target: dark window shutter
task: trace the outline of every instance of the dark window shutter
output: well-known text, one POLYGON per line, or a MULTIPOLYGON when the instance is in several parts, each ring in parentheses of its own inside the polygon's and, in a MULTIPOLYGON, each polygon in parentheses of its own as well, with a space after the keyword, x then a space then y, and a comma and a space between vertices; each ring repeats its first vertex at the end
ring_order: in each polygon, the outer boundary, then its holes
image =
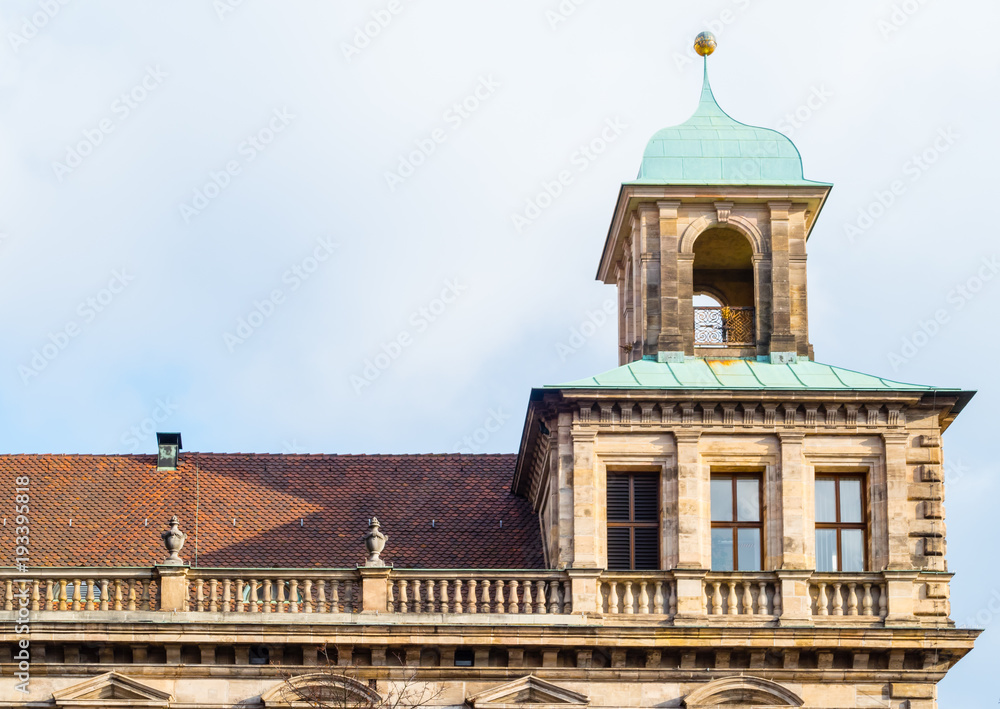
POLYGON ((658 494, 658 477, 654 475, 637 475, 633 477, 634 493, 634 522, 657 522, 659 505, 658 494))
POLYGON ((630 522, 629 487, 629 475, 608 475, 607 488, 607 520, 615 522, 630 522))
POLYGON ((608 568, 614 570, 627 570, 631 568, 630 551, 630 541, 629 537, 630 529, 624 527, 608 528, 608 568))
POLYGON ((650 570, 659 569, 659 530, 655 528, 644 528, 638 527, 634 529, 635 549, 635 563, 634 568, 638 570, 650 570))

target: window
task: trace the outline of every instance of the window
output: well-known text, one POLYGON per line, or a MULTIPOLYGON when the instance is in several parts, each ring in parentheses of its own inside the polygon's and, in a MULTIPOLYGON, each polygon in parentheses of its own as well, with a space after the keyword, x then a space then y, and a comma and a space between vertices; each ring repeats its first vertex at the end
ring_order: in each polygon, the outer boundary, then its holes
POLYGON ((864 501, 864 477, 860 475, 817 475, 815 485, 816 571, 862 572, 865 568, 866 532, 864 501))
POLYGON ((761 476, 757 474, 713 474, 711 480, 711 535, 712 571, 758 571, 762 569, 763 559, 761 493, 761 476))
POLYGON ((659 475, 654 473, 641 473, 627 474, 609 473, 607 484, 608 558, 608 568, 613 570, 650 569, 659 569, 659 475))

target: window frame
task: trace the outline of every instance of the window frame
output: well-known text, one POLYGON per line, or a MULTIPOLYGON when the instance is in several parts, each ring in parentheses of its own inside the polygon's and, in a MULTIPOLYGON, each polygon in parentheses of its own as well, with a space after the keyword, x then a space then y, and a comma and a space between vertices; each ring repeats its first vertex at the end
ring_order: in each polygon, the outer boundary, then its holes
POLYGON ((821 529, 832 529, 836 531, 837 553, 837 569, 820 573, 866 573, 869 568, 869 533, 870 521, 868 507, 868 476, 866 472, 859 471, 849 472, 816 472, 814 476, 813 496, 814 500, 814 545, 816 544, 815 537, 815 531, 821 529), (840 501, 840 484, 843 479, 860 480, 861 523, 846 523, 840 521, 841 512, 840 501), (863 556, 862 571, 842 571, 844 557, 842 551, 841 532, 845 529, 860 529, 862 533, 862 546, 863 556), (835 494, 834 503, 837 522, 820 522, 815 519, 816 485, 820 480, 833 480, 835 484, 835 494))
MULTIPOLYGON (((767 556, 764 513, 765 513, 764 498, 764 479, 765 475, 763 471, 743 471, 721 470, 712 472, 710 476, 709 495, 709 507, 710 529, 728 529, 732 530, 733 548, 733 573, 755 573, 751 571, 739 571, 739 547, 737 530, 743 528, 758 529, 760 533, 760 547, 759 570, 764 571, 764 561, 767 556), (732 521, 716 521, 711 518, 711 482, 716 479, 732 478, 732 521), (738 506, 737 483, 739 479, 748 480, 755 480, 758 484, 758 521, 738 521, 738 506)), ((728 571, 712 569, 712 571, 728 571)))
MULTIPOLYGON (((609 571, 632 571, 661 570, 663 565, 661 556, 662 548, 662 538, 661 521, 663 512, 661 495, 662 491, 661 475, 657 472, 649 471, 608 471, 606 477, 624 477, 628 479, 629 487, 629 522, 613 521, 607 516, 608 502, 608 493, 610 486, 606 484, 605 495, 605 520, 608 529, 617 528, 629 528, 629 569, 612 569, 610 565, 610 558, 605 559, 609 571), (655 522, 635 522, 635 477, 644 477, 654 479, 656 484, 656 500, 657 518, 655 522), (656 529, 656 552, 657 564, 655 569, 637 569, 635 563, 636 551, 635 528, 656 529)), ((609 545, 609 535, 605 534, 606 551, 609 545)))

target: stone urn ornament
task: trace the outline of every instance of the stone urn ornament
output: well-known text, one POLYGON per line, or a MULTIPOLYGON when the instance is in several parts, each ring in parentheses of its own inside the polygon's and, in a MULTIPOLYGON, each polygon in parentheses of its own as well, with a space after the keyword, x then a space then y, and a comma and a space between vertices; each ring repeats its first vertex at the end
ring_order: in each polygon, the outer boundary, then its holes
POLYGON ((388 539, 388 536, 380 531, 380 524, 377 517, 372 517, 369 523, 368 531, 364 536, 364 540, 368 556, 365 562, 365 566, 370 567, 385 567, 385 562, 380 559, 380 555, 383 550, 388 539))
POLYGON ((168 529, 161 532, 161 537, 169 555, 163 563, 165 565, 183 565, 184 561, 179 555, 179 551, 182 549, 186 539, 186 534, 179 529, 179 521, 177 515, 173 515, 168 523, 168 529))

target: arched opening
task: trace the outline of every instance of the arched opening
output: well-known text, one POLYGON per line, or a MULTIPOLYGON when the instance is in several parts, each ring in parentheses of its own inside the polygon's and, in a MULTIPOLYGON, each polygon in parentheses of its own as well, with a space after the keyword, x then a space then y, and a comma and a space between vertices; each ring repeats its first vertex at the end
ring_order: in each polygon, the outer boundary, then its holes
POLYGON ((695 340, 695 347, 719 348, 734 347, 752 347, 756 345, 753 252, 750 242, 741 234, 731 229, 716 227, 704 231, 694 243, 693 277, 695 340))

